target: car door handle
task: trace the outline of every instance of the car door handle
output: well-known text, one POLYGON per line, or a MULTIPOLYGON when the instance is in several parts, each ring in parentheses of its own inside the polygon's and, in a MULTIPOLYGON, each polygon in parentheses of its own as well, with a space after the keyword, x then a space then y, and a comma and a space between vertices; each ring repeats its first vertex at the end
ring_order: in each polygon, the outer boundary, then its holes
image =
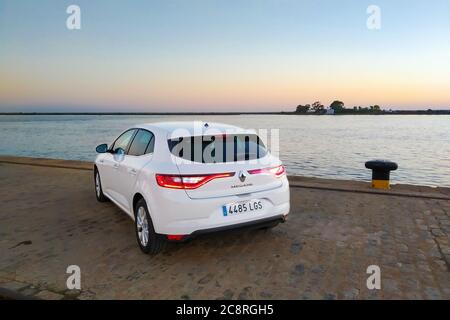
POLYGON ((102 159, 98 161, 101 163, 104 163, 104 160, 102 159))
POLYGON ((128 172, 129 173, 132 175, 136 175, 137 173, 138 172, 134 169, 129 169, 128 172))
POLYGON ((119 164, 115 163, 114 165, 113 163, 113 168, 116 169, 120 168, 119 167, 119 164))

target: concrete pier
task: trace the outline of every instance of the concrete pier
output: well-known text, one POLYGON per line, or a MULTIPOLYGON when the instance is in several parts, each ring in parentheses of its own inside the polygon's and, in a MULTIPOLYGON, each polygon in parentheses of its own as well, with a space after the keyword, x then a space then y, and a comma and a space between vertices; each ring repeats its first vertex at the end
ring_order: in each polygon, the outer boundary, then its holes
POLYGON ((0 156, 0 163, 0 297, 32 297, 46 299, 168 299, 358 299, 450 299, 450 189, 400 185, 394 185, 391 190, 372 190, 369 182, 341 181, 299 177, 290 177, 292 206, 289 220, 271 231, 255 230, 222 233, 204 236, 187 243, 169 245, 159 256, 149 256, 141 253, 136 242, 133 223, 127 216, 111 203, 98 203, 94 195, 91 163, 71 161, 0 156), (66 270, 69 265, 78 265, 81 270, 81 290, 67 290, 66 283, 68 276, 66 270), (366 283, 368 277, 367 268, 372 265, 380 266, 381 273, 381 289, 368 289, 366 283))

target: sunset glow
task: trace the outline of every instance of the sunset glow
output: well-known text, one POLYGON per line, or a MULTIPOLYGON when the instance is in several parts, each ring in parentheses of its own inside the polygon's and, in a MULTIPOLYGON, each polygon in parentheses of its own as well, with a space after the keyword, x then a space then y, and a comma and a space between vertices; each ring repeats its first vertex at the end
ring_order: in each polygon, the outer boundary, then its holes
POLYGON ((277 1, 273 0, 233 1, 76 1, 81 8, 82 30, 67 30, 66 24, 68 1, 0 1, 0 112, 21 111, 122 111, 168 111, 292 111, 297 104, 319 100, 328 106, 335 98, 344 101, 347 106, 378 104, 387 109, 450 109, 450 4, 447 0, 427 1, 376 1, 382 12, 381 30, 369 30, 366 25, 368 2, 360 1, 277 1))

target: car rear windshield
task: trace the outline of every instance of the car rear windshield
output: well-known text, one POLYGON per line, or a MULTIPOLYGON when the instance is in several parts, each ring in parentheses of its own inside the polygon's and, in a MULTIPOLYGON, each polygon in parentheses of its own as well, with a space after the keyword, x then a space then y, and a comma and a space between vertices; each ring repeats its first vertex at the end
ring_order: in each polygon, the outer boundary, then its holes
POLYGON ((268 153, 263 143, 256 134, 233 134, 231 135, 214 135, 185 137, 168 140, 169 149, 172 154, 178 157, 195 162, 206 163, 217 163, 232 162, 258 159, 263 157, 268 153))

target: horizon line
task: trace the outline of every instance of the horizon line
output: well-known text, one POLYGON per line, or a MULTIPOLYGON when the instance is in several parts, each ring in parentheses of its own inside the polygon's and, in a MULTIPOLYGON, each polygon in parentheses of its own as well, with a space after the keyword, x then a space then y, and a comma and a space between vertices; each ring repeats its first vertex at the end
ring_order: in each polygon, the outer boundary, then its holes
MULTIPOLYGON (((216 111, 194 112, 115 112, 117 111, 111 112, 107 111, 103 112, 38 112, 40 111, 32 112, 22 112, 19 111, 15 112, 0 112, 0 115, 242 115, 240 114, 256 115, 318 115, 314 113, 300 113, 293 111, 243 111, 239 112, 235 111, 216 111)), ((394 109, 387 110, 383 109, 379 112, 371 115, 408 114, 450 114, 450 109, 430 109, 394 109)), ((368 115, 364 113, 355 112, 354 115, 360 114, 363 115, 368 115)), ((351 111, 347 115, 352 115, 351 111)), ((346 115, 344 114, 336 114, 339 115, 346 115)))

